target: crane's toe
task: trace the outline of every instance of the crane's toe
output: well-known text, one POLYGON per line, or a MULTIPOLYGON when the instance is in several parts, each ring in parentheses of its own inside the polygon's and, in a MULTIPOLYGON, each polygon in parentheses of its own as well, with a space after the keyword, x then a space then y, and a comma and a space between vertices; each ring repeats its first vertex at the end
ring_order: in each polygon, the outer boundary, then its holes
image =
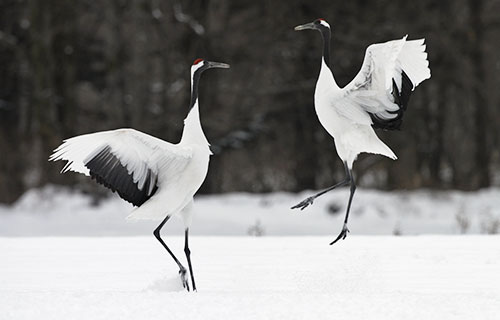
POLYGON ((341 239, 343 240, 347 237, 347 233, 350 232, 348 228, 347 229, 347 224, 344 224, 342 230, 336 239, 329 244, 332 245, 337 242, 337 241, 341 239))
POLYGON ((314 197, 309 197, 307 198, 298 204, 292 207, 291 208, 291 209, 295 209, 300 208, 302 210, 303 210, 310 205, 312 205, 314 201, 314 197))
POLYGON ((183 287, 188 291, 190 291, 189 283, 188 282, 187 277, 187 273, 186 269, 180 269, 179 272, 181 279, 183 287))

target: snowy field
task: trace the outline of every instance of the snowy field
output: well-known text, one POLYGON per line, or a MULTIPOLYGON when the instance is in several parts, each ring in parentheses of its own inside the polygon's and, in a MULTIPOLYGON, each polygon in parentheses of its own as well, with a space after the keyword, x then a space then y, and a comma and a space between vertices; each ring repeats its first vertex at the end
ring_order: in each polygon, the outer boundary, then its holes
MULTIPOLYGON (((125 219, 132 207, 114 195, 97 203, 82 193, 54 187, 29 191, 12 206, 0 206, 0 320, 21 319, 164 319, 500 319, 500 236, 491 234, 500 232, 500 188, 468 193, 419 191, 409 192, 384 192, 358 188, 349 225, 352 232, 347 239, 333 246, 327 245, 340 231, 348 194, 348 189, 335 191, 317 200, 313 206, 302 212, 288 209, 313 192, 298 194, 281 193, 262 195, 238 194, 196 197, 191 242, 192 258, 199 291, 195 294, 183 292, 176 266, 151 233, 158 223, 154 221, 129 222, 125 219), (258 232, 263 237, 247 237, 258 232)), ((184 262, 181 222, 174 220, 163 229, 164 239, 184 262)))
MULTIPOLYGON (((177 268, 153 237, 0 237, 0 319, 107 319, 399 319, 498 319, 500 312, 500 236, 449 236, 351 236, 334 246, 328 246, 331 237, 214 237, 194 236, 191 242, 193 263, 199 292, 192 294, 183 291, 177 275, 177 268)), ((182 238, 175 236, 166 239, 182 258, 182 238)))
MULTIPOLYGON (((349 225, 352 235, 367 235, 371 234, 386 235, 396 234, 407 235, 430 234, 475 234, 500 233, 500 188, 493 188, 474 192, 406 191, 395 191, 387 192, 358 188, 353 203, 349 225)), ((241 235, 246 235, 258 224, 258 230, 266 235, 337 235, 341 228, 349 193, 348 189, 344 188, 327 194, 315 201, 314 205, 303 211, 289 210, 292 206, 314 192, 309 191, 298 194, 285 193, 263 194, 248 194, 240 193, 212 196, 198 196, 195 200, 195 215, 191 232, 195 235, 241 235)), ((0 236, 113 236, 150 235, 159 222, 153 221, 129 221, 125 219, 133 207, 114 194, 96 205, 91 197, 78 192, 49 186, 41 189, 29 191, 12 206, 0 206, 0 236)), ((181 221, 173 218, 163 229, 165 234, 176 235, 184 234, 181 221)))

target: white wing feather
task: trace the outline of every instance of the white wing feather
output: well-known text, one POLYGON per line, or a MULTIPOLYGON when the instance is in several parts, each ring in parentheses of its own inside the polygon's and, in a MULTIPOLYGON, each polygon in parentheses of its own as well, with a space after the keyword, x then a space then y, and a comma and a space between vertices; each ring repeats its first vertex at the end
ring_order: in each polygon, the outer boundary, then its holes
MULTIPOLYGON (((67 163, 61 172, 73 171, 89 175, 89 169, 84 165, 106 146, 110 147, 113 154, 119 159, 121 163, 133 177, 133 181, 138 184, 139 189, 143 188, 149 170, 157 176, 161 173, 162 177, 168 180, 173 178, 177 174, 187 165, 192 156, 192 150, 188 147, 183 147, 179 145, 175 145, 133 129, 120 129, 116 130, 87 134, 74 137, 66 140, 55 150, 48 160, 53 161, 66 159, 67 163)), ((150 190, 155 186, 148 186, 150 190)))
POLYGON ((337 96, 333 104, 339 114, 349 119, 355 123, 367 125, 372 123, 369 113, 374 114, 383 119, 390 119, 396 116, 390 112, 398 111, 399 107, 396 103, 392 94, 393 88, 393 78, 400 91, 402 83, 402 70, 406 73, 413 85, 412 90, 423 81, 431 76, 423 39, 407 41, 406 36, 401 39, 371 45, 367 48, 362 66, 358 74, 337 96))

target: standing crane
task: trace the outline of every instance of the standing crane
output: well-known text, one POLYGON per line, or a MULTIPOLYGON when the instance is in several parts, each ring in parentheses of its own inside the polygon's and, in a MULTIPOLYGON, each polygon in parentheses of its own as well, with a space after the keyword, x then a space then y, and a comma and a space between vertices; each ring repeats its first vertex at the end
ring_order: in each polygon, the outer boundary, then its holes
POLYGON ((209 158, 211 154, 210 145, 203 132, 199 116, 198 87, 202 72, 211 68, 230 68, 227 64, 196 59, 191 68, 191 100, 189 113, 185 119, 182 137, 179 143, 173 144, 133 129, 120 129, 81 135, 65 140, 50 156, 49 161, 64 160, 68 161, 60 173, 71 171, 85 174, 114 192, 116 191, 120 197, 136 206, 130 215, 133 219, 163 219, 159 226, 154 230, 153 234, 167 251, 179 267, 179 272, 183 286, 190 291, 185 268, 161 238, 160 231, 173 214, 179 214, 183 220, 185 228, 185 240, 184 251, 187 259, 193 291, 196 291, 188 241, 188 236, 192 218, 193 197, 205 179, 208 170, 209 158))
POLYGON ((321 67, 314 94, 315 109, 320 123, 333 138, 338 155, 344 163, 346 178, 342 181, 306 199, 291 208, 305 210, 316 198, 338 187, 350 185, 350 194, 342 230, 338 236, 330 245, 341 239, 345 239, 349 231, 347 224, 352 201, 356 187, 352 171, 352 166, 358 155, 363 152, 383 155, 396 161, 397 157, 389 147, 381 141, 375 133, 374 128, 378 128, 386 130, 395 130, 400 128, 404 113, 407 108, 410 96, 417 85, 431 77, 424 39, 407 40, 407 35, 401 39, 371 45, 367 48, 361 69, 354 79, 341 89, 336 82, 331 69, 329 56, 330 50, 331 27, 325 19, 318 19, 312 22, 295 27, 296 31, 310 29, 319 31, 323 40, 323 51, 321 67))

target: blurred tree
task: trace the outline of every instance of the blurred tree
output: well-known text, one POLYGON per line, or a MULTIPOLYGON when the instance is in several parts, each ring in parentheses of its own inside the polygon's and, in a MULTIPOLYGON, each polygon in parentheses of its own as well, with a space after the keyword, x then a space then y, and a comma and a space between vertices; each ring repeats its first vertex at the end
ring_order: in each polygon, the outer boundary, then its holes
POLYGON ((321 17, 327 18, 333 27, 332 65, 339 84, 346 85, 359 71, 367 45, 408 35, 412 38, 426 37, 432 76, 413 95, 401 132, 379 132, 400 158, 396 162, 377 156, 361 156, 355 167, 360 185, 393 188, 416 188, 421 187, 474 189, 500 183, 493 178, 500 172, 499 136, 496 129, 500 124, 499 84, 500 3, 496 0, 476 0, 400 2, 386 0, 370 1, 306 1, 300 0, 261 2, 246 0, 170 1, 152 0, 72 1, 4 0, 0 2, 0 146, 0 202, 12 202, 27 189, 49 183, 70 184, 94 190, 99 188, 76 175, 58 175, 61 164, 47 163, 48 154, 65 138, 82 133, 126 127, 132 127, 171 141, 179 140, 182 129, 182 121, 188 110, 190 84, 189 69, 193 59, 200 57, 230 63, 233 69, 222 76, 209 74, 201 89, 201 115, 205 130, 215 152, 207 180, 202 189, 205 193, 235 191, 262 192, 324 187, 341 178, 343 170, 330 137, 318 123, 313 106, 313 93, 320 62, 321 41, 315 33, 296 34, 293 26, 321 17))

